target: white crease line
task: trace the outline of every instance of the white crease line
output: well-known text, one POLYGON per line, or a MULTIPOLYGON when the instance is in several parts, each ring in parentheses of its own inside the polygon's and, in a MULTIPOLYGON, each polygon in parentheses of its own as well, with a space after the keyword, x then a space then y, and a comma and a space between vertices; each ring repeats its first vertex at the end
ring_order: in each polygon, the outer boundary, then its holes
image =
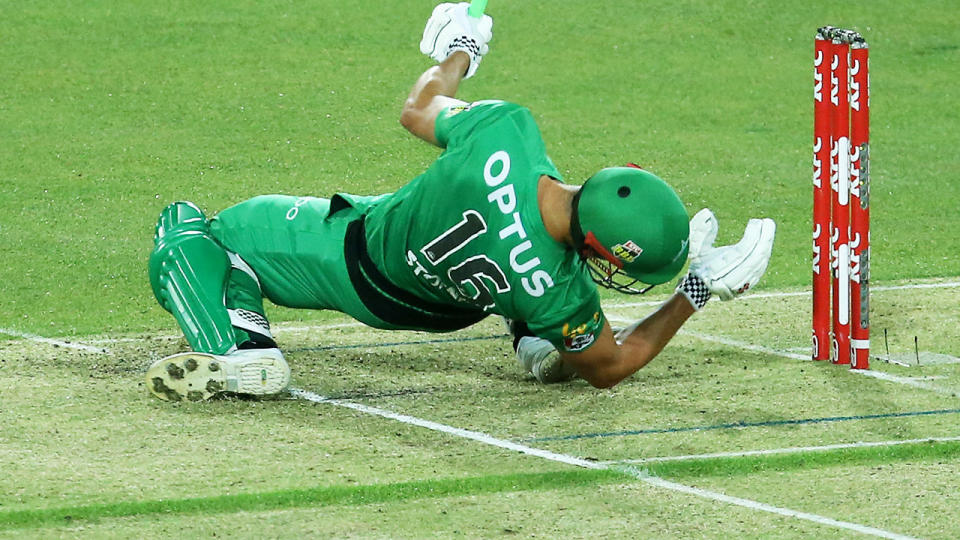
POLYGON ((345 322, 343 323, 335 323, 320 325, 285 325, 281 323, 274 329, 279 333, 295 333, 310 332, 343 328, 366 327, 365 323, 357 322, 345 322))
POLYGON ((326 403, 398 421, 403 423, 453 435, 490 445, 531 455, 554 461, 591 469, 605 469, 606 467, 595 462, 575 457, 539 449, 505 440, 495 438, 484 433, 462 429, 407 415, 396 413, 383 409, 343 400, 330 398, 305 390, 292 388, 290 392, 293 396, 319 403, 326 403))
POLYGON ((141 343, 148 341, 160 340, 167 341, 171 341, 184 338, 182 334, 176 335, 161 335, 145 337, 114 338, 88 339, 84 340, 84 343, 91 345, 99 345, 140 342, 141 343))
MULTIPOLYGON (((279 323, 276 327, 277 334, 320 331, 339 328, 360 327, 365 325, 358 322, 347 322, 322 325, 286 325, 279 323)), ((960 281, 951 282, 886 286, 875 286, 871 288, 871 292, 879 292, 895 290, 945 288, 960 287, 960 281)), ((63 341, 0 328, 0 334, 6 334, 34 341, 55 344, 66 347, 70 345, 74 348, 84 350, 95 350, 86 348, 81 344, 69 344, 63 341)), ((810 296, 810 291, 754 293, 741 296, 738 300, 793 297, 798 296, 810 296)), ((613 309, 637 307, 647 307, 658 306, 666 302, 668 297, 661 300, 624 303, 606 303, 606 307, 613 309)), ((110 339, 83 340, 89 344, 111 344, 143 341, 139 338, 114 338, 110 339)), ((155 336, 152 339, 180 339, 182 334, 155 336)), ((636 322, 632 320, 616 322, 636 322)))
MULTIPOLYGON (((694 332, 681 330, 678 334, 692 337, 705 341, 713 342, 739 349, 797 360, 812 361, 810 356, 770 348, 738 341, 732 339, 694 332)), ((958 396, 958 391, 926 383, 911 377, 904 377, 873 370, 860 370, 848 369, 852 373, 922 389, 953 397, 958 396)), ((633 322, 632 320, 614 315, 608 315, 608 319, 613 322, 624 323, 633 322)))
MULTIPOLYGON (((344 323, 336 323, 321 325, 287 325, 283 323, 279 323, 271 325, 271 329, 275 335, 279 335, 312 332, 343 328, 363 327, 367 325, 359 322, 346 322, 344 323)), ((144 342, 144 338, 111 338, 84 340, 84 343, 91 344, 109 344, 135 342, 144 342)), ((148 339, 173 340, 177 340, 183 338, 183 334, 170 334, 168 335, 152 336, 148 339)))
MULTIPOLYGON (((273 328, 277 334, 311 332, 342 328, 362 327, 367 325, 357 322, 345 322, 320 325, 287 325, 283 323, 277 323, 273 328)), ((890 286, 878 286, 871 288, 871 292, 879 292, 895 290, 912 289, 947 288, 960 287, 960 281, 952 282, 890 286)), ((740 300, 810 296, 810 291, 799 291, 797 292, 778 292, 749 294, 738 298, 740 300)), ((625 303, 606 303, 606 307, 613 309, 623 308, 659 306, 669 299, 665 298, 661 300, 625 303)), ((115 338, 113 339, 85 340, 85 343, 96 344, 104 344, 143 341, 139 338, 115 338)), ((181 334, 157 336, 154 339, 181 339, 181 334)), ((636 322, 633 320, 617 320, 614 322, 636 322)), ((9 333, 3 332, 0 328, 0 333, 9 333)))
POLYGON ((893 382, 927 390, 953 397, 958 395, 957 391, 951 389, 929 384, 915 380, 915 378, 898 376, 883 372, 876 371, 867 369, 869 370, 849 370, 853 373, 878 379, 893 382))
POLYGON ((883 286, 875 286, 871 287, 870 291, 885 291, 911 289, 927 289, 960 287, 960 281, 954 281, 952 282, 929 283, 921 284, 912 284, 883 286))
MULTIPOLYGON (((766 347, 749 344, 730 339, 693 332, 681 332, 681 333, 701 340, 719 343, 724 345, 754 352, 779 356, 787 358, 805 361, 813 361, 810 356, 778 350, 766 347)), ((922 389, 953 397, 957 397, 957 391, 952 389, 925 383, 910 377, 903 377, 883 372, 866 369, 846 369, 851 373, 922 389)))
MULTIPOLYGON (((786 358, 801 360, 810 360, 810 357, 804 355, 746 343, 727 338, 709 335, 690 331, 680 330, 677 334, 690 336, 705 341, 715 342, 732 347, 755 352, 779 356, 786 358)), ((611 314, 607 316, 609 321, 619 323, 629 323, 634 322, 633 319, 626 318, 611 314)))
POLYGON ((646 474, 641 471, 630 471, 635 477, 649 484, 660 487, 701 497, 783 516, 796 518, 878 537, 897 540, 909 540, 915 538, 909 536, 855 523, 836 520, 818 515, 775 506, 759 502, 681 484, 646 474))
POLYGON ((754 352, 774 355, 797 360, 812 361, 810 356, 770 348, 737 341, 732 339, 695 332, 683 331, 682 334, 687 335, 705 341, 713 342, 754 352))
MULTIPOLYGON (((423 419, 357 403, 336 399, 331 399, 312 392, 298 389, 291 389, 291 394, 296 397, 318 403, 330 404, 448 434, 482 443, 488 445, 543 458, 548 460, 595 470, 610 469, 608 465, 568 455, 556 453, 493 437, 484 433, 454 427, 423 419)), ((630 468, 623 471, 647 484, 665 489, 787 517, 790 517, 879 537, 900 540, 911 539, 911 537, 855 523, 842 521, 818 515, 770 505, 756 501, 726 495, 721 493, 681 484, 653 476, 648 473, 630 468)))
MULTIPOLYGON (((951 282, 897 285, 887 286, 872 286, 869 292, 881 292, 898 290, 952 288, 960 287, 960 281, 955 281, 951 282)), ((807 296, 812 295, 811 291, 805 291, 778 292, 760 293, 751 293, 738 297, 737 301, 758 299, 781 298, 807 296)), ((621 303, 611 303, 605 304, 611 308, 647 307, 652 306, 657 306, 667 301, 669 297, 662 299, 663 300, 621 303)), ((715 298, 711 298, 711 302, 720 301, 715 298)))
POLYGON ((24 339, 30 341, 52 345, 58 347, 66 348, 85 351, 101 353, 110 353, 105 348, 98 347, 77 343, 59 340, 22 332, 10 329, 0 328, 0 334, 2 334, 24 339))
POLYGON ((933 437, 918 439, 848 443, 818 446, 795 447, 761 450, 753 450, 733 452, 724 452, 701 454, 665 456, 635 459, 602 461, 596 462, 605 465, 657 463, 664 462, 694 460, 736 457, 743 457, 767 455, 775 455, 796 453, 826 451, 842 449, 881 447, 894 446, 908 444, 960 441, 960 436, 953 437, 933 437))

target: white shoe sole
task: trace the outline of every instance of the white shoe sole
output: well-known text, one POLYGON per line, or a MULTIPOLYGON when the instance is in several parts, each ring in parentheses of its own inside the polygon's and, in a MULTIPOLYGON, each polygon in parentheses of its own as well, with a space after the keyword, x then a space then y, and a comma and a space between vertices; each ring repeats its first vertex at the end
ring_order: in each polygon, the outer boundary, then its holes
POLYGON ((173 355, 157 361, 146 372, 146 386, 154 396, 167 401, 203 401, 223 392, 254 395, 266 395, 277 394, 287 388, 290 380, 290 369, 283 357, 268 354, 258 355, 249 350, 237 355, 221 356, 203 353, 190 352, 173 355))

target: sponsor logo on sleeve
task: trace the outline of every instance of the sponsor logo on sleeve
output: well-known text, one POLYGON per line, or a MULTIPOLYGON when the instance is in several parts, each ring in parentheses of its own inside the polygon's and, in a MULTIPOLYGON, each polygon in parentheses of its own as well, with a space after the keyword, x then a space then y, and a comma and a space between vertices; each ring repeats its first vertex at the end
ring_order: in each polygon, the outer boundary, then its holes
POLYGON ((448 119, 449 118, 456 115, 460 113, 469 110, 473 104, 468 104, 466 105, 457 106, 448 108, 445 115, 448 119))
POLYGON ((565 323, 562 329, 563 341, 564 347, 567 351, 574 352, 582 351, 594 343, 601 327, 600 322, 600 312, 595 312, 591 320, 577 326, 573 326, 569 323, 565 323))

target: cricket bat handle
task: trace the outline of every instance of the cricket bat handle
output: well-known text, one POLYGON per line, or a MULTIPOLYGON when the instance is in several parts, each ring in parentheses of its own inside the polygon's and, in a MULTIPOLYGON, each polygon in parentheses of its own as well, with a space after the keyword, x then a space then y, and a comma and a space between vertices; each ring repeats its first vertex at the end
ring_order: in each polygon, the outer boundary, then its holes
POLYGON ((481 18, 483 15, 487 4, 487 0, 472 0, 468 9, 468 16, 475 18, 481 18))

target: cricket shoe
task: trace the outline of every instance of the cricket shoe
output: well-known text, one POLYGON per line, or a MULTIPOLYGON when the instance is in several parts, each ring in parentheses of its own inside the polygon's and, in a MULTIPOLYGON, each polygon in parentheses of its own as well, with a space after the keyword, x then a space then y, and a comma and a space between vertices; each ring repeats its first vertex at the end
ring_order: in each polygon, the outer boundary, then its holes
POLYGON ((202 401, 225 392, 258 396, 276 394, 287 388, 290 380, 290 369, 279 348, 239 350, 226 355, 217 355, 195 352, 182 353, 166 357, 157 361, 147 370, 146 379, 147 387, 154 396, 167 401, 202 401))

